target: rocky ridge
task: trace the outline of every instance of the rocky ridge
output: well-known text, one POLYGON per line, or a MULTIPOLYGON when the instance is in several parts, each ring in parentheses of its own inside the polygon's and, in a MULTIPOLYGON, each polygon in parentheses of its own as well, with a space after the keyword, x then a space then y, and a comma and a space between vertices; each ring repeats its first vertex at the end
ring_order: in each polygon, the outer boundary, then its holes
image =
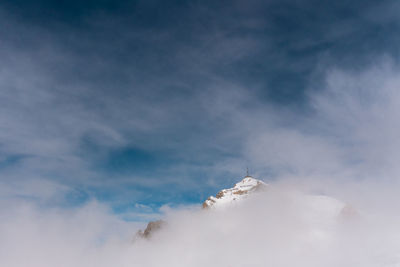
POLYGON ((266 190, 268 186, 267 184, 248 175, 243 179, 243 180, 235 184, 233 188, 228 189, 224 189, 218 192, 215 197, 211 196, 206 200, 202 204, 203 209, 214 208, 227 205, 246 198, 251 194, 258 191, 262 191, 266 190))
MULTIPOLYGON (((247 175, 244 179, 237 183, 232 188, 220 190, 215 196, 211 196, 204 201, 202 205, 203 210, 214 209, 218 209, 232 205, 233 205, 244 200, 255 193, 268 191, 269 185, 260 180, 259 180, 247 175)), ((306 205, 307 209, 311 210, 319 218, 326 217, 336 219, 344 218, 346 219, 358 217, 357 211, 347 204, 334 198, 321 195, 304 195, 300 201, 306 205)), ((148 239, 156 232, 160 230, 166 223, 161 220, 149 222, 145 230, 141 230, 137 232, 136 237, 148 239)))

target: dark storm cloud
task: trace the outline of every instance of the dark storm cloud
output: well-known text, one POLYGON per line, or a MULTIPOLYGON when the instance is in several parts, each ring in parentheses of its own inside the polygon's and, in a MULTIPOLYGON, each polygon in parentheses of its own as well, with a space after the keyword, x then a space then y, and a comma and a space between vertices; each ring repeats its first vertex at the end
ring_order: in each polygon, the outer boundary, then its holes
MULTIPOLYGON (((355 1, 323 3, 319 1, 140 1, 4 1, 1 6, 0 79, 1 92, 0 99, 0 157, 4 181, 40 179, 79 188, 118 202, 128 199, 152 201, 197 201, 203 198, 216 183, 230 184, 227 178, 217 181, 211 178, 239 174, 246 164, 245 141, 254 129, 262 129, 263 124, 276 123, 272 114, 278 113, 284 124, 299 122, 295 114, 310 112, 308 102, 309 88, 317 88, 326 70, 332 67, 359 70, 375 63, 377 57, 384 55, 395 58, 400 44, 397 33, 399 25, 398 14, 387 10, 399 10, 394 2, 355 1), (174 186, 182 194, 172 195, 167 192, 174 186), (135 172, 126 174, 131 167, 135 172)), ((55 191, 64 191, 66 187, 56 187, 55 191)), ((47 192, 46 196, 58 195, 47 192)))

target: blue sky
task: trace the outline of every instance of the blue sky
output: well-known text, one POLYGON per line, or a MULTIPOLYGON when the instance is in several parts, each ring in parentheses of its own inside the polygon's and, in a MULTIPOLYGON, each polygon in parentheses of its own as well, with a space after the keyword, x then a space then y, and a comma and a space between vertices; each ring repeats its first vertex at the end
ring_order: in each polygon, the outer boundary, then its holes
MULTIPOLYGON (((95 198, 111 205, 116 212, 154 212, 161 206, 200 203, 209 195, 234 183, 244 175, 247 165, 253 174, 268 181, 276 179, 283 170, 297 172, 298 168, 258 160, 261 156, 253 151, 253 140, 282 128, 293 128, 301 132, 334 139, 343 135, 322 124, 314 100, 327 86, 327 75, 333 68, 355 75, 389 60, 391 68, 397 68, 400 43, 398 32, 400 24, 399 5, 396 1, 262 1, 256 0, 210 1, 40 1, 19 0, 0 3, 0 115, 0 175, 2 199, 28 199, 44 206, 75 206, 95 198)), ((289 150, 290 139, 271 139, 281 141, 282 146, 289 150)), ((353 142, 343 138, 338 138, 340 143, 353 142)), ((356 157, 348 162, 360 162, 356 157)))

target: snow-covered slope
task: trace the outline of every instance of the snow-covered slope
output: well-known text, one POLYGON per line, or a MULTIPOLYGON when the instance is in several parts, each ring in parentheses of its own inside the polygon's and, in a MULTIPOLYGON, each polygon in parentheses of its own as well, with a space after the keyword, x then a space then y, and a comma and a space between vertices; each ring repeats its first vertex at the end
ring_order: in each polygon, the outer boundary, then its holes
MULTIPOLYGON (((233 206, 239 210, 242 205, 238 206, 239 203, 245 205, 249 204, 255 209, 264 209, 265 205, 270 207, 271 204, 265 202, 271 197, 271 199, 283 199, 282 205, 287 205, 282 209, 287 209, 289 204, 293 208, 293 212, 298 215, 301 214, 302 220, 313 226, 315 237, 327 237, 328 235, 321 228, 328 227, 331 223, 335 223, 338 219, 347 217, 354 217, 358 213, 345 203, 332 197, 321 195, 306 194, 298 192, 286 192, 267 184, 260 180, 254 178, 247 175, 244 179, 237 183, 232 188, 220 190, 215 197, 211 196, 203 202, 203 209, 221 210, 233 206), (255 196, 259 197, 250 203, 246 201, 255 196)), ((145 230, 137 233, 136 237, 145 238, 149 238, 153 233, 159 231, 165 224, 164 220, 163 221, 150 222, 145 230)), ((272 201, 278 205, 279 202, 272 201)))
POLYGON ((233 188, 221 190, 216 196, 210 196, 203 204, 203 208, 218 207, 227 205, 246 198, 252 193, 264 190, 269 186, 267 184, 250 176, 246 176, 243 180, 236 184, 233 188))
MULTIPOLYGON (((328 196, 320 195, 313 195, 293 194, 292 197, 294 202, 302 203, 304 210, 309 212, 310 217, 316 220, 320 219, 335 218, 343 216, 349 217, 350 216, 355 216, 356 212, 351 206, 337 199, 328 196)), ((255 193, 263 192, 268 193, 269 185, 260 180, 254 178, 250 176, 247 176, 231 188, 219 191, 215 197, 211 196, 206 200, 204 201, 202 206, 204 209, 213 208, 220 208, 236 204, 248 198, 255 193)))

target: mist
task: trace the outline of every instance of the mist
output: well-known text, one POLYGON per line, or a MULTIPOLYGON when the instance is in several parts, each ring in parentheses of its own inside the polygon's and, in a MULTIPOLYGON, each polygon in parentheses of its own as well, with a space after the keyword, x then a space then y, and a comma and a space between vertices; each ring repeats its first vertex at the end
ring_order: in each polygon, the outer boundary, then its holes
MULTIPOLYGON (((397 266, 399 259, 399 245, 400 241, 397 210, 390 202, 394 200, 379 202, 386 205, 383 210, 379 205, 353 206, 354 213, 341 215, 336 200, 329 199, 325 202, 311 197, 294 186, 271 184, 267 192, 256 195, 237 205, 220 210, 203 210, 191 207, 178 209, 163 208, 165 213, 163 218, 167 223, 162 229, 152 235, 150 239, 135 239, 135 231, 144 225, 126 222, 109 213, 104 206, 94 203, 72 211, 58 210, 45 211, 23 206, 13 207, 12 211, 2 212, 1 228, 1 265, 6 266, 183 266, 326 266, 397 266)), ((382 191, 379 196, 384 200, 389 196, 382 191)), ((368 192, 380 190, 374 187, 368 187, 368 192)), ((351 192, 357 195, 357 189, 351 192)))
POLYGON ((400 164, 400 127, 399 6, 395 1, 359 1, 319 3, 315 1, 204 1, 189 4, 155 1, 67 1, 62 5, 51 1, 5 1, 0 4, 0 90, 0 267, 92 267, 130 266, 149 267, 336 266, 400 266, 400 164), (268 189, 226 209, 201 209, 201 203, 209 196, 242 180, 247 166, 252 176, 268 184, 268 189), (164 219, 165 225, 148 239, 141 239, 135 234, 150 221, 164 219))
MULTIPOLYGON (((256 127, 245 142, 245 151, 258 172, 256 178, 263 179, 262 174, 267 169, 274 170, 275 178, 269 181, 269 189, 235 206, 220 210, 201 210, 200 206, 161 207, 161 216, 168 224, 149 239, 135 239, 135 232, 145 226, 145 222, 129 222, 112 212, 107 204, 93 201, 81 206, 66 208, 44 208, 27 200, 3 199, 1 207, 0 238, 0 265, 9 267, 24 266, 172 266, 328 266, 400 266, 400 254, 399 199, 398 194, 399 184, 397 159, 399 155, 399 149, 397 116, 400 102, 399 85, 399 71, 395 65, 384 59, 374 67, 358 72, 347 72, 336 69, 327 72, 323 90, 308 95, 313 111, 288 127, 282 120, 290 120, 291 116, 280 116, 279 111, 269 114, 268 122, 256 127), (351 215, 342 216, 339 209, 321 205, 309 199, 313 196, 323 196, 351 207, 351 215)), ((240 112, 241 122, 255 123, 264 110, 253 109, 251 114, 240 112)), ((63 189, 58 189, 57 193, 62 195, 63 189)))

